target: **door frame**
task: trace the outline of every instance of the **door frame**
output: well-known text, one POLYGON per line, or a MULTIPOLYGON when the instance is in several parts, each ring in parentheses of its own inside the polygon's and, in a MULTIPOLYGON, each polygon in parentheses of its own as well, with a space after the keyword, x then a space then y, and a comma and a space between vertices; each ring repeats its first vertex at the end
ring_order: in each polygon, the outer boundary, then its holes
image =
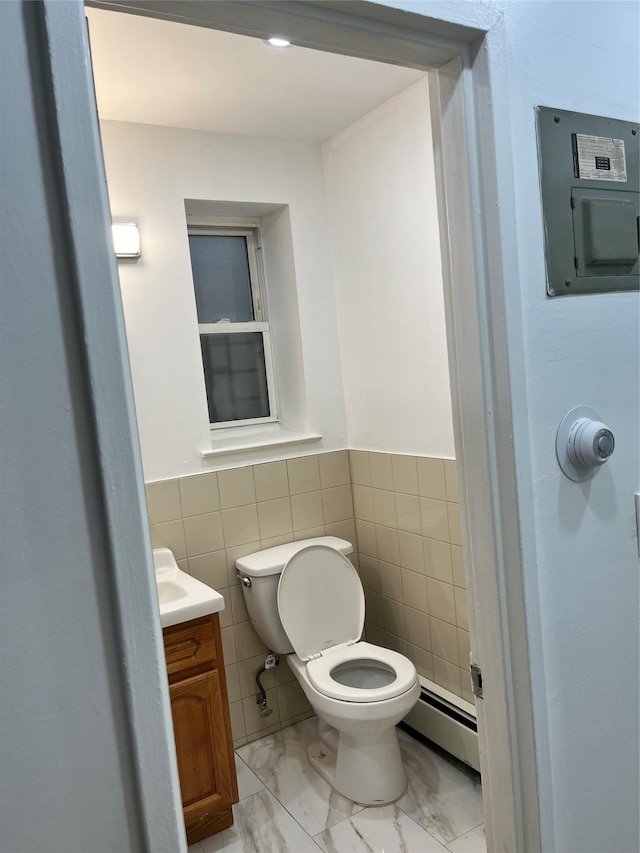
MULTIPOLYGON (((420 15, 360 0, 318 2, 239 0, 89 0, 89 6, 213 28, 261 38, 284 33, 297 45, 422 69, 429 72, 439 209, 455 442, 459 469, 461 511, 473 660, 482 668, 485 696, 476 703, 488 850, 536 852, 542 849, 538 793, 538 771, 546 740, 545 731, 534 731, 530 672, 543 673, 541 651, 528 648, 526 618, 535 612, 534 590, 526 589, 530 610, 526 613, 519 516, 533 515, 518 493, 512 423, 514 411, 524 411, 524 362, 521 332, 506 316, 520 316, 518 288, 505 288, 508 271, 503 268, 502 241, 515 236, 513 211, 504 209, 512 194, 513 162, 502 155, 498 171, 495 133, 496 115, 509 122, 508 85, 504 63, 505 37, 499 12, 476 5, 474 28, 455 20, 455 4, 435 4, 449 19, 420 15), (498 197, 503 209, 497 214, 498 197)), ((527 455, 518 455, 518 466, 531 465, 527 455)), ((519 438, 527 441, 519 418, 519 438)))

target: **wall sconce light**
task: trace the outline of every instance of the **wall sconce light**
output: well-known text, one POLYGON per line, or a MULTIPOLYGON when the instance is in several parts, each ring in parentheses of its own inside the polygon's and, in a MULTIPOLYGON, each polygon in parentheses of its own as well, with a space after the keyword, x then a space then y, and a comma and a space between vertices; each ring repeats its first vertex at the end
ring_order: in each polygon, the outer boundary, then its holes
POLYGON ((115 253, 117 258, 122 258, 135 259, 140 257, 140 237, 138 228, 136 223, 112 223, 112 234, 115 253))

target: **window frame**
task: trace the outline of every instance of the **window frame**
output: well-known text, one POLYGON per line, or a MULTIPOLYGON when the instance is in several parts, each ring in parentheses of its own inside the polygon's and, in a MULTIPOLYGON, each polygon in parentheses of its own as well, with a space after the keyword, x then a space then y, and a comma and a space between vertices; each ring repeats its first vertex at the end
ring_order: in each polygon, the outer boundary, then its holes
MULTIPOLYGON (((258 333, 262 335, 269 413, 267 417, 241 419, 214 423, 209 423, 211 434, 217 433, 221 430, 236 430, 244 428, 279 423, 276 389, 276 380, 271 339, 271 330, 268 318, 264 269, 262 254, 262 236, 259 224, 238 223, 188 222, 187 236, 243 236, 246 241, 252 303, 255 320, 251 321, 235 322, 223 319, 213 323, 198 323, 198 337, 213 335, 244 333, 258 333)), ((191 267, 193 284, 193 267, 191 267)))

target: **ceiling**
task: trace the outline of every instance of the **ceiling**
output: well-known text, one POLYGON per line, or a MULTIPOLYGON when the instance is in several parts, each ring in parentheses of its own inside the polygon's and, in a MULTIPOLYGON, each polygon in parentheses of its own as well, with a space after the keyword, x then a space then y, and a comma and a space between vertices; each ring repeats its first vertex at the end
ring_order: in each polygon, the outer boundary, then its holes
POLYGON ((98 108, 100 118, 236 134, 324 141, 425 75, 423 71, 293 46, 279 50, 266 45, 262 40, 199 27, 87 7, 98 108))

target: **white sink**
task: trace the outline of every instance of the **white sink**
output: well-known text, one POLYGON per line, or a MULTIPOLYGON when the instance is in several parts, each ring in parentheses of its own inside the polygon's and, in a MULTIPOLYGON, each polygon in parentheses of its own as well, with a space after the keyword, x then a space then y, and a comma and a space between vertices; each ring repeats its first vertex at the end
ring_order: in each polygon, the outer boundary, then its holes
POLYGON ((179 569, 171 550, 166 548, 153 549, 153 555, 162 628, 167 627, 221 611, 226 607, 223 596, 200 581, 179 569))

